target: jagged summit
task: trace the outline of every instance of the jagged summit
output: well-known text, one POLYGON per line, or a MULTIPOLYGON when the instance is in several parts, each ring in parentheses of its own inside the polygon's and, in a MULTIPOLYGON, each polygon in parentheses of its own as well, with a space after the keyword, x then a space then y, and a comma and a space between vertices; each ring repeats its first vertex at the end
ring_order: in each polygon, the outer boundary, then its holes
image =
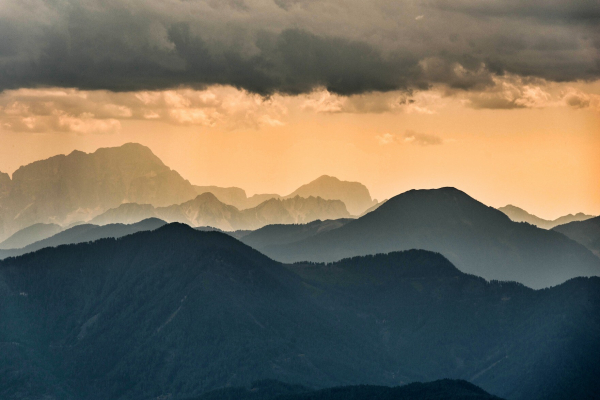
POLYGON ((34 223, 56 223, 66 226, 77 221, 86 221, 107 210, 118 206, 123 203, 143 203, 155 206, 164 206, 181 203, 194 198, 196 193, 192 185, 175 171, 166 166, 148 147, 135 143, 128 143, 118 147, 101 148, 92 153, 75 151, 67 155, 56 156, 20 167, 13 175, 12 181, 2 178, 5 182, 0 181, 0 198, 2 202, 5 236, 34 223))

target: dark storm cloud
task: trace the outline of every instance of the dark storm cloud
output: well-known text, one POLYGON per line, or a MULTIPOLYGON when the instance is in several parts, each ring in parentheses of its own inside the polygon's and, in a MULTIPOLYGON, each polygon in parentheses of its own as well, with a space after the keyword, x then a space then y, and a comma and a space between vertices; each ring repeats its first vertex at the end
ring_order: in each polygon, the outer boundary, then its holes
POLYGON ((598 78, 600 74, 600 35, 597 28, 600 11, 597 1, 477 1, 473 0, 406 2, 375 0, 366 4, 361 1, 262 0, 196 1, 115 1, 84 0, 78 1, 8 0, 0 11, 0 89, 47 86, 123 91, 217 84, 231 85, 261 94, 280 92, 293 94, 309 92, 317 87, 325 87, 331 92, 344 95, 380 91, 423 89, 437 83, 464 90, 485 88, 493 85, 492 76, 507 73, 563 81, 598 78))

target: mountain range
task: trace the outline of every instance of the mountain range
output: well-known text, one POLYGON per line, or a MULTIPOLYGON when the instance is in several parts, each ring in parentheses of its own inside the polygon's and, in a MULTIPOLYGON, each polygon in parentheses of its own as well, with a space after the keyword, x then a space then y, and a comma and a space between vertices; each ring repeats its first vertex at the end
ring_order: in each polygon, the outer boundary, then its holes
POLYGON ((107 211, 91 220, 90 223, 102 225, 112 223, 134 223, 147 218, 159 218, 168 222, 178 222, 185 223, 191 226, 211 226, 225 231, 240 230, 253 230, 271 224, 286 224, 305 223, 320 219, 331 219, 346 218, 350 216, 343 202, 339 200, 325 200, 319 197, 297 197, 285 199, 270 199, 253 208, 240 210, 233 206, 222 203, 211 192, 200 194, 194 199, 182 204, 156 208, 151 205, 145 205, 129 203, 107 211))
MULTIPOLYGON (((80 151, 74 151, 67 155, 59 155, 23 166, 16 170, 11 178, 8 174, 0 173, 0 242, 18 231, 36 224, 55 224, 63 227, 82 222, 90 222, 96 217, 123 204, 139 203, 139 207, 127 205, 132 213, 142 213, 146 219, 152 213, 149 206, 159 208, 179 205, 194 200, 199 195, 211 193, 223 204, 233 206, 240 210, 253 209, 262 206, 265 213, 267 209, 280 213, 283 219, 279 220, 263 215, 256 215, 255 219, 275 223, 307 222, 315 219, 346 217, 347 213, 338 216, 324 215, 321 208, 324 203, 309 201, 300 206, 303 211, 298 211, 297 197, 308 198, 312 197, 335 201, 342 201, 350 214, 358 215, 378 202, 371 199, 368 189, 360 183, 341 181, 333 177, 323 176, 299 188, 289 195, 259 194, 248 197, 243 189, 211 186, 195 186, 165 165, 149 148, 135 143, 129 143, 119 147, 99 149, 93 153, 87 154, 80 151), (314 210, 307 209, 313 204, 318 208, 314 210)), ((171 221, 185 221, 191 218, 198 220, 211 220, 214 216, 192 216, 185 214, 192 211, 173 208, 171 221)), ((110 223, 127 223, 133 220, 119 220, 111 219, 110 223)), ((227 218, 216 217, 222 220, 224 230, 229 222, 224 222, 227 218)), ((255 228, 265 223, 253 222, 255 228)), ((28 240, 30 245, 38 237, 28 240)))
POLYGON ((0 244, 0 250, 21 248, 54 235, 62 230, 62 226, 55 224, 46 224, 38 223, 18 231, 0 244))
MULTIPOLYGON (((393 386, 445 378, 466 380, 492 394, 512 400, 593 398, 600 390, 597 373, 600 367, 600 278, 578 278, 546 290, 534 290, 513 282, 491 282, 461 272, 440 254, 419 250, 353 258, 326 264, 317 263, 279 264, 227 235, 217 232, 201 232, 182 224, 169 224, 152 231, 139 232, 125 237, 44 249, 0 262, 0 398, 101 399, 193 398, 222 387, 245 386, 262 379, 273 379, 317 389, 362 384, 393 386)), ((305 398, 327 399, 324 391, 305 398)), ((354 221, 323 235, 352 225, 354 221)), ((329 396, 341 392, 330 389, 329 396)), ((354 389, 340 389, 343 394, 354 389)))
MULTIPOLYGON (((353 256, 382 253, 416 248, 440 252, 456 265, 461 271, 493 280, 508 280, 520 282, 535 289, 557 285, 577 276, 600 276, 600 260, 585 247, 556 232, 538 228, 529 224, 513 222, 504 214, 475 200, 463 192, 451 187, 432 190, 412 190, 391 198, 377 209, 338 228, 309 237, 298 236, 298 240, 282 244, 263 239, 252 242, 254 247, 276 260, 284 262, 312 261, 319 262, 330 262, 353 256)), ((247 241, 253 236, 249 234, 240 240, 247 241)))
POLYGON ((165 206, 184 202, 194 198, 196 193, 191 184, 174 171, 169 168, 145 146, 131 143, 115 148, 102 148, 90 154, 74 151, 68 155, 59 155, 21 167, 15 171, 11 179, 2 178, 0 184, 0 213, 3 224, 3 233, 5 237, 21 229, 37 223, 53 223, 61 225, 67 225, 73 222, 87 219, 126 202, 135 202, 151 204, 157 206, 165 206))
POLYGON ((554 227, 553 230, 561 233, 575 241, 583 245, 591 251, 597 256, 600 257, 600 217, 594 217, 596 218, 591 218, 584 221, 576 221, 554 227))
POLYGON ((209 192, 213 194, 222 202, 226 204, 232 205, 241 210, 258 206, 262 202, 273 199, 289 199, 297 197, 320 197, 326 200, 342 200, 350 214, 358 216, 377 205, 377 200, 372 200, 368 190, 363 184, 356 182, 342 181, 334 177, 324 175, 304 185, 303 185, 287 196, 282 196, 275 194, 256 194, 249 198, 243 189, 235 187, 224 188, 215 186, 195 186, 197 193, 200 194, 209 192))
POLYGON ((570 214, 560 217, 554 220, 546 220, 538 217, 518 207, 512 205, 508 205, 497 209, 505 214, 512 220, 516 222, 526 222, 528 223, 544 229, 551 229, 556 226, 575 221, 583 221, 594 217, 583 213, 570 214))
POLYGON ((0 250, 0 259, 19 256, 25 254, 49 247, 55 247, 63 245, 90 242, 105 238, 118 238, 138 232, 154 230, 166 224, 166 222, 156 218, 149 218, 133 224, 111 224, 100 226, 92 224, 83 224, 77 225, 59 232, 52 236, 35 242, 21 248, 16 248, 0 250))

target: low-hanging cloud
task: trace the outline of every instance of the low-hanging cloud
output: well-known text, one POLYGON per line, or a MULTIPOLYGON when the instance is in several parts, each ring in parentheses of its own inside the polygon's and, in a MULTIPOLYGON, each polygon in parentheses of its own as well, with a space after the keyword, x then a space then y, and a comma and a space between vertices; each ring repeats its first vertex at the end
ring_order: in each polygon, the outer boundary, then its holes
MULTIPOLYGON (((600 33, 597 27, 600 20, 600 6, 593 0, 516 1, 480 0, 399 2, 390 0, 378 0, 367 3, 356 0, 197 0, 191 1, 125 0, 32 0, 28 1, 6 0, 0 11, 0 90, 39 87, 57 87, 117 91, 164 90, 183 86, 202 89, 209 85, 228 85, 261 95, 310 93, 319 87, 339 96, 378 92, 422 90, 438 84, 461 90, 481 90, 494 86, 494 78, 506 74, 557 81, 592 80, 600 78, 600 33)), ((199 112, 190 121, 212 118, 199 112)))

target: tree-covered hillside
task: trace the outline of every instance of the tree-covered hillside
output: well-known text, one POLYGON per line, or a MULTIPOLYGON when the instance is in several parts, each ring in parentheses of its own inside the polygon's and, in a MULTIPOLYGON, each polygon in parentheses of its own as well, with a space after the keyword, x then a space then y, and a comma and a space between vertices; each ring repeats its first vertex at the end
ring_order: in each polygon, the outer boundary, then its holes
POLYGON ((281 265, 222 232, 200 232, 185 225, 171 224, 153 231, 140 232, 126 237, 45 249, 0 262, 0 397, 15 399, 145 399, 166 396, 175 399, 189 398, 226 386, 244 386, 261 379, 273 379, 317 389, 362 384, 394 386, 446 378, 467 380, 490 393, 509 399, 591 398, 600 388, 596 373, 600 368, 600 278, 577 278, 554 288, 536 291, 517 283, 493 282, 462 273, 440 254, 418 250, 348 259, 335 263, 281 265))

